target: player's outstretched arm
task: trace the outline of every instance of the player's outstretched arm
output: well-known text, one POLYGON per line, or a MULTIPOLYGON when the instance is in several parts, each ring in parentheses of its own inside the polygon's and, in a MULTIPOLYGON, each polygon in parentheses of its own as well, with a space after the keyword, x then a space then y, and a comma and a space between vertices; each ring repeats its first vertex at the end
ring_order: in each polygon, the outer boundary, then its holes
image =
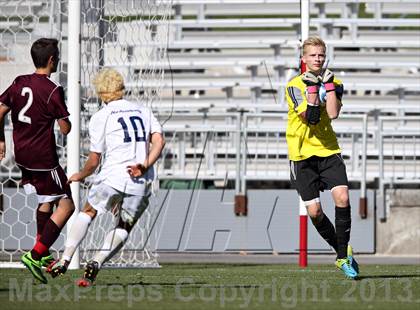
POLYGON ((59 126, 61 134, 67 135, 71 130, 71 123, 69 119, 68 118, 64 118, 62 119, 58 119, 57 122, 59 126))
POLYGON ((88 156, 88 158, 82 170, 77 173, 73 174, 68 180, 68 183, 74 182, 78 182, 82 181, 87 177, 94 173, 98 166, 99 166, 101 157, 101 153, 91 152, 90 152, 88 156))
POLYGON ((4 159, 6 154, 5 134, 4 131, 4 119, 6 115, 10 110, 10 108, 0 103, 0 160, 4 159))
POLYGON ((148 156, 144 163, 137 164, 135 165, 127 166, 127 172, 133 177, 139 177, 145 174, 148 169, 153 166, 159 157, 164 147, 165 143, 164 136, 160 133, 156 132, 151 135, 150 141, 151 145, 148 156))
POLYGON ((334 82, 334 76, 333 72, 328 69, 326 69, 322 75, 323 76, 319 76, 320 81, 324 84, 327 93, 326 98, 326 111, 330 119, 336 119, 339 115, 341 108, 341 104, 336 95, 334 82))

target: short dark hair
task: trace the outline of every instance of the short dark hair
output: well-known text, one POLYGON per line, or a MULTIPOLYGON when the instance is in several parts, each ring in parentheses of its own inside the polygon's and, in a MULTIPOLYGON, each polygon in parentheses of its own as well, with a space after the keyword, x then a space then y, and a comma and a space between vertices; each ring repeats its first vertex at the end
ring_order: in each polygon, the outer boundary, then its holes
POLYGON ((36 68, 43 68, 47 67, 48 60, 51 56, 56 59, 59 57, 58 40, 50 38, 40 38, 33 43, 31 49, 31 56, 34 64, 36 68))

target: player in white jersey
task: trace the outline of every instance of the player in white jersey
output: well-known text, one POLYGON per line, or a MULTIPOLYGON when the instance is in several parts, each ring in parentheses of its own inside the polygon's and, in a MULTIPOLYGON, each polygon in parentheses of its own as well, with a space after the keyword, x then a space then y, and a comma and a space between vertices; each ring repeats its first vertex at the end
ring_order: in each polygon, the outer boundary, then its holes
POLYGON ((153 165, 160 155, 165 143, 160 125, 150 109, 139 104, 123 99, 124 85, 123 77, 115 69, 104 69, 94 78, 94 83, 98 96, 106 104, 92 116, 89 124, 90 146, 90 152, 83 169, 69 178, 69 182, 79 182, 94 173, 103 157, 103 163, 100 171, 95 177, 85 205, 83 211, 79 213, 72 226, 66 242, 65 249, 61 259, 50 265, 47 271, 54 277, 66 272, 69 263, 76 249, 86 235, 90 224, 97 214, 112 210, 116 206, 120 206, 120 218, 117 227, 108 232, 101 250, 96 253, 92 261, 88 262, 83 277, 79 282, 79 286, 88 286, 95 280, 97 274, 103 263, 112 257, 124 245, 129 233, 148 205, 149 189, 151 182, 155 179, 153 165))

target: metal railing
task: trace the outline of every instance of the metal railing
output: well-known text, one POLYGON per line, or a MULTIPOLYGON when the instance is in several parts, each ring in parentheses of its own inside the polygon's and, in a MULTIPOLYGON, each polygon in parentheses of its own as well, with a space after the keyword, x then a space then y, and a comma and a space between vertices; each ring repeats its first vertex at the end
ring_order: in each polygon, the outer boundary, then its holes
MULTIPOLYGON (((234 180, 236 192, 245 193, 247 181, 269 180, 284 181, 289 180, 289 165, 285 135, 287 115, 283 113, 239 113, 225 114, 225 118, 220 118, 223 114, 191 114, 174 117, 165 129, 166 138, 168 142, 159 171, 160 179, 190 179, 234 180), (217 123, 213 122, 213 118, 217 118, 217 123)), ((364 114, 360 115, 343 115, 333 123, 347 168, 348 180, 360 183, 361 198, 366 197, 367 182, 379 179, 378 197, 380 217, 385 219, 387 212, 385 192, 386 186, 394 186, 398 184, 420 184, 420 117, 387 117, 383 116, 373 117, 364 114)))
POLYGON ((378 130, 377 139, 379 159, 379 190, 377 202, 379 206, 379 216, 382 221, 386 220, 390 208, 386 198, 386 188, 404 184, 420 184, 420 117, 412 117, 406 116, 404 117, 379 117, 378 122, 378 130))
MULTIPOLYGON (((203 119, 203 114, 190 114, 173 117, 164 130, 167 142, 159 169, 159 176, 163 179, 192 179, 196 178, 217 180, 226 179, 235 180, 235 187, 242 192, 246 191, 246 182, 258 180, 289 180, 289 165, 287 144, 285 136, 285 132, 287 121, 287 114, 281 113, 249 113, 240 112, 229 114, 206 114, 203 119)), ((366 192, 367 168, 367 143, 368 137, 373 140, 374 134, 368 134, 368 115, 346 115, 334 124, 347 166, 349 179, 361 183, 362 191, 366 192)), ((373 179, 374 175, 370 173, 369 177, 373 179)))
MULTIPOLYGON (((245 193, 247 181, 289 181, 289 165, 287 144, 285 136, 287 113, 254 113, 240 111, 231 113, 196 113, 174 114, 164 127, 165 138, 167 143, 158 166, 159 179, 200 180, 227 181, 234 181, 236 193, 245 193)), ((365 197, 367 182, 379 179, 378 202, 381 219, 385 219, 388 212, 386 201, 386 188, 402 184, 420 184, 420 117, 402 116, 388 116, 370 117, 363 113, 362 115, 341 115, 333 124, 347 168, 348 180, 361 183, 361 198, 365 197)), ((14 162, 13 147, 11 140, 11 126, 6 126, 7 158, 1 162, 0 177, 2 183, 12 180, 20 180, 20 172, 14 162)), ((66 151, 65 147, 59 147, 60 163, 65 164, 66 151)), ((161 118, 166 119, 165 115, 160 115, 161 118)))

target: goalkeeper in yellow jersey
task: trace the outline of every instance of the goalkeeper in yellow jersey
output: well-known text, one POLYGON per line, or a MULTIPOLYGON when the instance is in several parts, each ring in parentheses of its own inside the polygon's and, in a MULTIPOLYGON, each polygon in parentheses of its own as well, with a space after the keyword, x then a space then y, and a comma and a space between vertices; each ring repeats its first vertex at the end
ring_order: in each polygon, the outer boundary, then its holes
POLYGON ((287 85, 286 95, 289 109, 286 136, 290 163, 291 181, 304 202, 312 222, 318 232, 337 253, 336 266, 343 271, 347 277, 354 278, 358 277, 358 266, 353 257, 351 247, 348 243, 350 238, 351 216, 349 201, 348 183, 345 164, 341 156, 341 151, 330 121, 338 117, 342 104, 343 85, 329 69, 323 69, 326 58, 326 47, 324 41, 318 37, 309 37, 303 44, 303 53, 302 60, 306 67, 306 72, 293 78, 287 85), (325 189, 330 190, 335 204, 335 227, 321 209, 320 192, 325 189))

